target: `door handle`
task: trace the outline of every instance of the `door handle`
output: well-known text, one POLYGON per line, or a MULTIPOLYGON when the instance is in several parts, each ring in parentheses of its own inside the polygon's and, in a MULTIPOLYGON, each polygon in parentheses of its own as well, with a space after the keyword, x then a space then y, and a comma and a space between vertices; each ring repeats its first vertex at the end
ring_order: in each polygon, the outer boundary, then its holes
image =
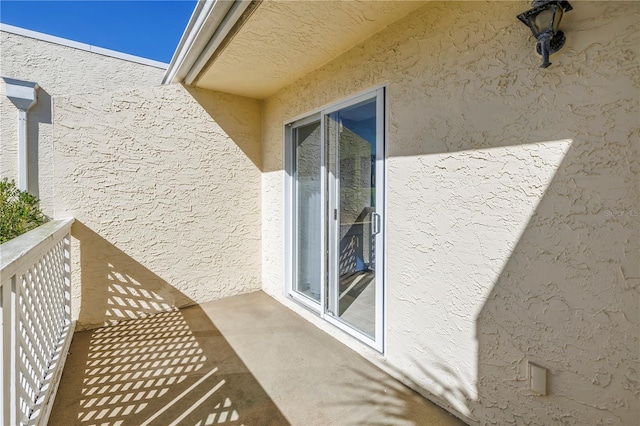
POLYGON ((371 229, 371 235, 377 235, 381 230, 381 216, 377 212, 373 212, 372 214, 371 229))

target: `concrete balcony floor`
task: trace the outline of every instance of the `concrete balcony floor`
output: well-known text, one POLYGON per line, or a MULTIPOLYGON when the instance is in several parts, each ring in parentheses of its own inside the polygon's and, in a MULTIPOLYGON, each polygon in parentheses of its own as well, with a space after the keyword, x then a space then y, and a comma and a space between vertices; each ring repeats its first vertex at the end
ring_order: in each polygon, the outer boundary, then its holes
POLYGON ((142 319, 125 321, 117 325, 75 334, 49 423, 55 425, 93 424, 98 425, 288 425, 462 425, 460 421, 404 386, 351 350, 263 293, 257 292, 224 299, 142 319))

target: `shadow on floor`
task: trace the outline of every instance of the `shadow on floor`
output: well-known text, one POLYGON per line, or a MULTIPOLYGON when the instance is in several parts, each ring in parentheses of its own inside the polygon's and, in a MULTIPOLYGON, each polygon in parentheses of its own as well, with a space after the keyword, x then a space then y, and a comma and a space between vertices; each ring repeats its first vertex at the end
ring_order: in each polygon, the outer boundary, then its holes
POLYGON ((146 318, 121 322, 115 325, 75 334, 49 424, 59 425, 92 424, 108 426, 127 425, 168 425, 179 424, 202 425, 288 425, 289 423, 219 331, 197 305, 182 310, 156 314, 146 318))
MULTIPOLYGON (((378 374, 361 370, 353 371, 360 379, 353 383, 343 387, 342 392, 345 392, 345 400, 342 404, 354 407, 375 406, 377 410, 377 415, 366 420, 367 426, 389 426, 412 425, 447 426, 462 426, 467 425, 463 421, 448 413, 399 381, 385 374, 378 374)), ((395 368, 391 367, 396 375, 409 383, 413 383, 410 377, 395 368)), ((363 424, 349 422, 343 426, 363 424)), ((421 370, 425 372, 423 368, 419 366, 421 370)))

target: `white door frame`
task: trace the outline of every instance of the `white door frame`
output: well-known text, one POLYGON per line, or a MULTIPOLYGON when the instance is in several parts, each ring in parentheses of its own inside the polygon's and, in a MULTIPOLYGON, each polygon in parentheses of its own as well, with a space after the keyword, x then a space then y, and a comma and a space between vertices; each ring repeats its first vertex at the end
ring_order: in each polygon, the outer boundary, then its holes
POLYGON ((366 91, 323 107, 288 121, 284 126, 285 156, 285 289, 287 296, 319 315, 323 319, 380 352, 384 351, 384 333, 386 321, 385 290, 386 268, 386 243, 385 239, 386 211, 386 139, 387 127, 386 104, 386 85, 381 85, 366 91), (332 285, 337 278, 327 274, 332 262, 327 260, 329 252, 333 252, 329 246, 327 219, 328 212, 327 205, 328 200, 334 206, 335 200, 329 200, 326 164, 325 129, 325 116, 349 106, 374 98, 376 99, 376 158, 375 163, 376 185, 376 202, 375 213, 379 215, 379 223, 375 243, 376 250, 375 257, 375 336, 372 338, 349 325, 327 311, 327 285, 332 285), (293 134, 295 129, 320 120, 321 136, 321 203, 322 209, 321 232, 322 237, 321 260, 321 291, 319 303, 294 291, 294 280, 296 276, 295 243, 294 225, 296 221, 294 201, 294 177, 293 134))

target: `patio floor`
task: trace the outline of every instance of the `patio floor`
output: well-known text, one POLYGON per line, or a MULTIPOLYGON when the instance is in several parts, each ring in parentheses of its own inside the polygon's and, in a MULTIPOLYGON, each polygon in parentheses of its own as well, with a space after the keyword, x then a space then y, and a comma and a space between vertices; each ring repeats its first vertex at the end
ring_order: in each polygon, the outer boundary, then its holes
POLYGON ((295 314, 262 292, 249 293, 138 320, 131 320, 113 326, 75 334, 49 423, 53 425, 210 425, 463 425, 460 421, 404 386, 348 348, 295 314))

